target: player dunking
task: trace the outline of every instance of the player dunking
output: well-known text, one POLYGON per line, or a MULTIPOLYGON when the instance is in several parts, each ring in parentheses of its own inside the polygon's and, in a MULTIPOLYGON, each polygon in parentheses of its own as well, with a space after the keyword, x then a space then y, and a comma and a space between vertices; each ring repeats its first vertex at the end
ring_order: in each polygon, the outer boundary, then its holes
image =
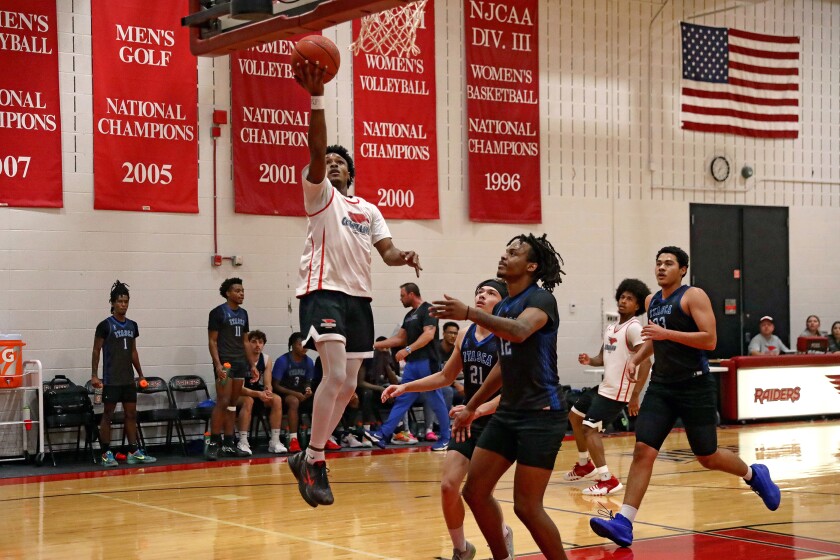
MULTIPOLYGON (((451 385, 460 372, 464 372, 465 394, 467 401, 476 393, 498 360, 499 339, 485 327, 473 324, 459 332, 454 345, 454 350, 441 371, 421 379, 398 385, 391 385, 384 390, 381 398, 383 403, 406 392, 426 392, 451 385)), ((478 438, 498 404, 498 398, 481 405, 477 409, 477 418, 472 424, 468 437, 464 438, 460 434, 454 435, 442 467, 441 488, 441 498, 443 513, 453 544, 453 560, 470 560, 475 557, 476 547, 466 540, 464 529, 465 510, 460 493, 461 485, 466 475, 478 438)), ((506 284, 498 279, 491 279, 480 282, 475 291, 475 307, 491 314, 496 305, 508 295, 506 284)), ((505 525, 504 531, 510 554, 513 555, 513 537, 510 528, 505 525)), ((464 406, 453 407, 453 413, 460 411, 464 406)))
POLYGON ((740 457, 726 449, 718 448, 716 428, 716 382, 710 374, 705 352, 716 347, 716 321, 709 297, 702 289, 681 284, 689 264, 689 256, 679 247, 667 246, 657 253, 655 271, 660 291, 647 298, 646 305, 649 322, 642 330, 644 344, 628 362, 624 372, 631 378, 635 378, 637 365, 654 353, 654 361, 650 384, 636 422, 636 444, 626 486, 624 501, 619 513, 607 519, 591 518, 590 525, 595 533, 625 547, 630 545, 633 539, 632 524, 648 486, 659 449, 678 418, 682 419, 690 447, 702 466, 741 477, 762 499, 768 509, 775 510, 779 507, 781 496, 779 488, 771 479, 767 467, 756 463, 749 468, 740 457))
POLYGON ((304 206, 308 217, 307 237, 301 261, 296 295, 300 300, 301 332, 307 337, 306 346, 318 350, 323 367, 323 379, 314 397, 311 436, 308 448, 289 459, 289 466, 297 479, 301 496, 312 507, 332 504, 334 500, 327 477, 324 447, 355 391, 358 371, 363 359, 373 356, 374 329, 371 305, 371 244, 376 248, 384 262, 390 266, 406 265, 414 268, 419 276, 420 267, 418 255, 412 251, 401 251, 393 245, 387 224, 377 206, 347 193, 355 174, 352 158, 343 146, 327 146, 327 132, 323 107, 324 70, 307 62, 296 69, 295 80, 313 97, 308 138, 311 162, 303 171, 304 206))
POLYGON ((479 405, 501 388, 502 392, 499 406, 480 437, 471 461, 463 494, 496 560, 511 558, 504 537, 501 509, 492 495, 497 482, 513 463, 517 463, 514 481, 514 511, 526 526, 547 560, 566 559, 558 528, 544 510, 543 498, 565 431, 567 411, 559 386, 556 351, 558 324, 557 302, 550 292, 562 279, 562 260, 545 236, 537 237, 529 234, 517 236, 510 241, 499 263, 497 275, 507 282, 509 296, 497 305, 493 315, 475 309, 447 296, 445 301, 434 301, 433 314, 439 318, 469 320, 486 328, 500 338, 499 360, 484 383, 455 419, 455 430, 472 422, 479 405))

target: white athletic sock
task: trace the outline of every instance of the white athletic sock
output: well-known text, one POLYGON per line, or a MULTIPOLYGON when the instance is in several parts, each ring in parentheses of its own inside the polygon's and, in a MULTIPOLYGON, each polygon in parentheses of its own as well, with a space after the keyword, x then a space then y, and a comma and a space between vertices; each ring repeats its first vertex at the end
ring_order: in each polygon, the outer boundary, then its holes
POLYGON ((608 466, 605 465, 601 467, 596 467, 596 471, 599 480, 608 480, 612 477, 609 471, 608 466))
POLYGON ((638 509, 628 505, 623 504, 620 509, 619 513, 630 521, 631 523, 634 522, 638 509))
POLYGON ((306 461, 311 464, 312 464, 318 461, 325 461, 325 454, 323 450, 319 451, 314 451, 311 447, 307 447, 305 454, 306 461))
POLYGON ((589 457, 588 452, 582 452, 584 453, 579 453, 578 463, 580 466, 584 466, 588 463, 589 459, 589 457))
POLYGON ((272 429, 271 432, 271 443, 275 443, 273 444, 279 443, 279 441, 281 430, 279 429, 272 429))
POLYGON ((748 482, 752 479, 753 473, 753 472, 752 468, 748 466, 748 470, 746 474, 743 478, 746 482, 748 482))
POLYGON ((297 434, 296 433, 292 433, 291 435, 290 433, 290 441, 293 440, 297 440, 298 438, 297 434))
POLYGON ((246 432, 242 431, 244 432, 239 432, 239 441, 247 443, 248 441, 248 436, 247 432, 246 432))
POLYGON ((466 551, 466 540, 463 525, 455 529, 448 529, 454 548, 461 552, 466 551))
POLYGON ((503 522, 502 531, 504 537, 507 537, 510 531, 509 527, 503 522))

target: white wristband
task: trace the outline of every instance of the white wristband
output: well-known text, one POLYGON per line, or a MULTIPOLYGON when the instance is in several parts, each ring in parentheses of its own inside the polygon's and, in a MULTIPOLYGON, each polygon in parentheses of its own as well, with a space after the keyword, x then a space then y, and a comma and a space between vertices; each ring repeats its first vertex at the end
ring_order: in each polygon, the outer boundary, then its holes
POLYGON ((324 101, 324 96, 311 96, 311 110, 324 110, 325 106, 324 101))

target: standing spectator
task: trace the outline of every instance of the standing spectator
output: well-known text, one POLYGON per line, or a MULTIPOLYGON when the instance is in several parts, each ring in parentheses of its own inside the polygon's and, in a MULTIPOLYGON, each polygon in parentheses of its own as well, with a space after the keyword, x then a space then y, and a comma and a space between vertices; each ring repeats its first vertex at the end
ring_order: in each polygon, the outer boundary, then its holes
POLYGON ((578 446, 579 458, 577 463, 563 478, 568 481, 583 479, 595 480, 595 484, 582 490, 584 495, 610 495, 619 492, 623 487, 619 480, 609 470, 600 433, 615 420, 626 406, 631 417, 637 415, 639 408, 639 395, 646 382, 650 367, 650 360, 642 361, 636 374, 638 378, 632 380, 625 375, 625 366, 628 360, 642 345, 642 325, 636 317, 644 313, 644 305, 650 290, 642 281, 635 279, 625 279, 618 286, 615 297, 619 314, 619 323, 608 325, 605 331, 601 348, 597 356, 591 357, 585 353, 578 355, 579 364, 587 366, 604 367, 603 379, 598 387, 584 393, 572 408, 569 418, 578 446), (591 456, 591 462, 587 458, 587 454, 591 456))
POLYGON ((251 354, 260 377, 256 382, 246 379, 238 400, 239 412, 239 440, 237 444, 237 450, 247 455, 252 454, 248 439, 253 409, 257 401, 261 402, 263 407, 270 409, 269 420, 269 425, 271 432, 268 448, 269 453, 286 453, 287 449, 280 440, 281 426, 283 413, 281 397, 273 392, 271 380, 272 364, 270 358, 263 350, 267 340, 266 334, 259 330, 255 330, 248 333, 248 340, 251 354))
POLYGON ((827 335, 820 330, 821 322, 819 317, 815 315, 809 315, 806 320, 806 327, 804 331, 798 336, 803 337, 823 337, 827 335))
POLYGON ((647 298, 646 305, 649 322, 641 331, 645 342, 626 364, 625 373, 634 380, 638 365, 654 353, 651 381, 640 410, 636 424, 636 442, 622 506, 617 514, 608 519, 590 518, 590 526, 595 533, 624 547, 631 546, 633 539, 633 523, 648 486, 659 450, 678 418, 682 418, 686 437, 693 453, 703 468, 720 471, 742 478, 761 498, 768 509, 774 511, 779 507, 781 496, 779 488, 772 480, 767 467, 758 463, 748 466, 738 455, 727 449, 718 447, 716 427, 717 421, 717 384, 710 373, 705 351, 714 349, 717 341, 716 320, 709 297, 701 288, 681 284, 689 264, 689 256, 679 247, 669 246, 659 250, 656 257, 655 272, 660 291, 647 298))
POLYGON ((828 339, 829 343, 828 350, 829 353, 836 353, 840 352, 840 321, 835 321, 832 325, 830 335, 829 333, 828 339))
POLYGON ((102 394, 104 406, 100 427, 100 443, 102 450, 101 464, 109 468, 118 465, 110 446, 111 436, 111 423, 117 403, 122 403, 125 418, 124 425, 130 449, 127 459, 128 464, 145 463, 152 463, 157 460, 138 447, 136 415, 137 390, 134 380, 134 369, 140 380, 144 379, 136 346, 136 340, 139 336, 139 328, 136 322, 126 317, 130 298, 128 286, 117 279, 112 286, 110 294, 111 315, 96 326, 92 355, 92 368, 91 385, 96 389, 104 388, 102 394), (101 351, 104 355, 102 379, 97 376, 101 351))
POLYGON ((248 312, 241 306, 244 301, 244 289, 241 278, 227 278, 219 287, 219 293, 227 301, 210 311, 208 322, 208 346, 214 370, 217 398, 211 418, 211 440, 205 453, 207 460, 216 460, 220 454, 232 456, 244 455, 236 450, 234 442, 234 434, 236 406, 245 378, 250 377, 253 382, 259 378, 259 373, 255 367, 253 354, 249 350, 247 343, 249 328, 248 312))
MULTIPOLYGON (((453 560, 470 560, 475 557, 476 547, 466 540, 464 529, 465 510, 460 493, 462 483, 467 473, 478 439, 498 404, 498 398, 494 399, 477 407, 477 419, 470 425, 470 433, 466 438, 461 434, 455 434, 455 441, 451 443, 442 467, 441 484, 441 500, 444 517, 453 545, 453 560)), ((457 336, 449 359, 440 372, 406 384, 389 386, 383 393, 382 400, 409 392, 420 392, 450 385, 460 371, 468 371, 469 375, 464 378, 470 398, 476 393, 498 360, 499 339, 486 328, 472 323, 463 335, 457 336)), ((491 314, 496 305, 508 295, 505 283, 497 279, 490 279, 482 282, 475 288, 475 307, 491 314)), ((503 525, 509 554, 513 556, 513 536, 509 526, 503 525)))
POLYGON ((303 335, 299 332, 293 332, 289 338, 288 343, 289 351, 274 362, 272 373, 272 384, 274 391, 281 396, 285 403, 290 437, 288 449, 291 453, 301 452, 298 436, 299 418, 301 405, 313 396, 312 385, 315 373, 315 365, 303 346, 303 335))
POLYGON ((509 296, 496 306, 493 315, 473 308, 445 295, 445 301, 435 301, 433 314, 438 318, 470 320, 499 336, 499 359, 480 388, 463 409, 454 416, 456 430, 469 425, 476 416, 479 406, 501 387, 501 398, 498 408, 482 433, 471 461, 463 495, 491 549, 494 560, 513 558, 505 538, 501 509, 493 494, 497 481, 516 462, 513 493, 515 513, 524 524, 547 560, 567 559, 558 529, 545 510, 543 499, 565 433, 567 410, 559 384, 556 349, 559 317, 556 301, 551 292, 562 280, 562 259, 544 235, 538 237, 528 234, 515 237, 508 244, 499 262, 497 275, 507 282, 509 296))
MULTIPOLYGON (((402 382, 405 383, 431 375, 432 364, 438 365, 434 342, 437 337, 437 319, 428 314, 432 304, 423 301, 418 285, 412 283, 407 283, 400 286, 400 300, 404 307, 411 309, 405 316, 401 327, 395 335, 383 341, 376 342, 373 348, 382 349, 404 347, 394 357, 399 361, 405 360, 406 364, 403 373, 402 382)), ((384 448, 402 417, 416 401, 417 393, 406 393, 397 398, 388 418, 379 431, 369 434, 376 444, 384 448)), ((450 423, 447 409, 440 389, 425 393, 441 423, 441 439, 432 445, 432 451, 445 451, 448 445, 450 436, 450 423)))
POLYGON ((308 347, 316 349, 324 364, 323 382, 314 399, 311 439, 305 454, 294 455, 287 463, 298 482, 299 493, 310 506, 333 504, 334 499, 328 480, 324 451, 326 442, 337 425, 356 388, 358 370, 363 359, 372 356, 374 332, 372 311, 371 244, 388 266, 411 266, 418 276, 421 269, 418 255, 412 251, 401 251, 392 243, 391 234, 379 209, 371 203, 348 194, 355 172, 352 158, 343 146, 328 146, 323 94, 325 70, 307 63, 293 69, 296 81, 312 96, 308 140, 311 164, 303 170, 304 209, 307 214, 307 235, 300 263, 296 294, 300 301, 300 330, 306 334, 308 347))
POLYGON ((760 333, 753 337, 749 344, 748 349, 749 355, 778 355, 782 353, 790 353, 791 351, 774 332, 775 327, 773 318, 770 316, 763 316, 759 322, 760 333))

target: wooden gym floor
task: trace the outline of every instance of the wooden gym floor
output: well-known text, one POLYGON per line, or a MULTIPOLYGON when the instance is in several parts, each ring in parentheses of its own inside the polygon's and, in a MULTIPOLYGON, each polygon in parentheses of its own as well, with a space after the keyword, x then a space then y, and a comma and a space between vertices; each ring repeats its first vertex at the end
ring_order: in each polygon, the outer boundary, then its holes
MULTIPOLYGON (((123 469, 0 480, 3 534, 0 538, 0 558, 7 560, 56 559, 103 560, 112 558, 165 559, 278 559, 451 558, 451 547, 439 506, 438 480, 443 454, 430 453, 427 447, 380 451, 344 452, 329 461, 336 505, 311 509, 301 499, 284 457, 123 469)), ((782 489, 782 503, 778 512, 770 512, 739 478, 704 470, 693 458, 683 433, 675 430, 665 443, 635 526, 635 541, 631 549, 620 549, 590 532, 588 520, 602 508, 618 509, 622 495, 595 499, 581 496, 584 483, 564 483, 561 476, 577 459, 573 441, 564 442, 545 502, 562 535, 571 559, 764 559, 771 560, 840 558, 840 420, 724 428, 719 431, 720 444, 740 453, 747 462, 764 462, 782 489)), ((524 527, 512 513, 512 469, 495 490, 515 535, 517 559, 543 558, 524 527)), ((610 437, 605 442, 609 467, 623 479, 629 467, 634 439, 632 435, 610 437)), ((478 559, 491 557, 468 510, 465 526, 468 539, 478 545, 478 559)))

